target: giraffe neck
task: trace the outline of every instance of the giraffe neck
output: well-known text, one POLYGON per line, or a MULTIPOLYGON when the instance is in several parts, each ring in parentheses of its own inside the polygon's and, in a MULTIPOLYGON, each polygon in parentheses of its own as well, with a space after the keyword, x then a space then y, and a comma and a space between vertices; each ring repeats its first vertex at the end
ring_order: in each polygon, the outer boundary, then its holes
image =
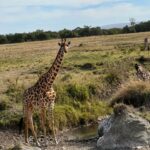
POLYGON ((51 67, 48 71, 48 72, 41 76, 41 77, 37 83, 38 87, 39 88, 40 88, 45 91, 47 91, 51 88, 54 81, 57 75, 61 65, 64 55, 64 51, 60 49, 56 57, 54 62, 53 63, 51 67))
POLYGON ((59 50, 59 51, 55 59, 55 60, 52 65, 48 72, 48 81, 49 85, 52 85, 56 77, 61 66, 64 55, 64 51, 63 50, 59 50))

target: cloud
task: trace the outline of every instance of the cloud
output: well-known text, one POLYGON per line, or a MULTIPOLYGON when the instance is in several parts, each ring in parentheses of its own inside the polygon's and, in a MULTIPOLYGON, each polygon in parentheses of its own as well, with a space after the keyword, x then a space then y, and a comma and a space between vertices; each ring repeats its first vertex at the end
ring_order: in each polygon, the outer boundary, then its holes
POLYGON ((0 0, 4 2, 0 7, 0 18, 0 22, 1 26, 0 31, 1 33, 16 32, 32 31, 37 29, 54 30, 59 30, 65 28, 74 28, 78 26, 88 25, 97 26, 101 26, 103 25, 124 22, 128 22, 130 17, 134 17, 138 21, 149 19, 150 14, 150 10, 148 6, 141 5, 137 5, 134 3, 129 2, 125 2, 125 0, 73 0, 75 1, 67 0, 63 0, 58 2, 58 0, 12 0, 8 0, 0 0))
POLYGON ((72 0, 74 1, 70 0, 60 0, 62 1, 58 0, 1 0, 1 4, 0 6, 2 7, 6 6, 4 7, 11 6, 27 6, 32 5, 36 6, 41 5, 48 5, 63 6, 78 6, 85 5, 100 4, 108 2, 114 2, 123 1, 121 0, 72 0))
POLYGON ((69 16, 73 15, 74 20, 78 20, 79 19, 81 24, 83 25, 102 26, 102 25, 119 23, 124 22, 126 22, 127 23, 131 17, 135 18, 137 22, 138 21, 148 20, 150 15, 150 10, 148 6, 141 6, 130 3, 121 2, 121 3, 114 4, 103 7, 91 8, 86 9, 78 11, 74 14, 72 14, 69 16))

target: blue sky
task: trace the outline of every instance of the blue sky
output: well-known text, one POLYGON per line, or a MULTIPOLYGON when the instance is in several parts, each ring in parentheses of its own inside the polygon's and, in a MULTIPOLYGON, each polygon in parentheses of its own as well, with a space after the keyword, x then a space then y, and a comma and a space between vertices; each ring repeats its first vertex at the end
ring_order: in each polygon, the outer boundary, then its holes
POLYGON ((81 27, 85 25, 94 26, 101 26, 111 24, 121 23, 125 23, 129 22, 129 18, 135 18, 137 22, 141 21, 150 20, 150 0, 0 0, 0 34, 14 33, 19 32, 27 32, 34 31, 38 29, 57 31, 65 28, 72 29, 79 26, 81 27))

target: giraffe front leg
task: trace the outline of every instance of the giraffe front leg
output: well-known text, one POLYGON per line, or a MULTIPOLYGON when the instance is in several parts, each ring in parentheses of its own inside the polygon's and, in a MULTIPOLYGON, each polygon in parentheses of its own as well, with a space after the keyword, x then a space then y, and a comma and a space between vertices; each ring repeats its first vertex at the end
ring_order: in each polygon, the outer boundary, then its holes
POLYGON ((52 127, 52 133, 54 140, 55 144, 59 144, 58 143, 56 136, 56 133, 54 119, 54 100, 49 106, 49 114, 48 112, 49 117, 48 115, 49 126, 50 130, 52 127))

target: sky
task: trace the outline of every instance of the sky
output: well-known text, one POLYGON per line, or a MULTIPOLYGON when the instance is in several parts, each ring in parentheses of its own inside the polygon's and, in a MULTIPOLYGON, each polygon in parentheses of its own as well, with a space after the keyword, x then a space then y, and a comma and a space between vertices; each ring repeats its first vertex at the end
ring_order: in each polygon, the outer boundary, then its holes
POLYGON ((31 32, 39 29, 55 31, 58 31, 65 28, 69 29, 73 29, 77 27, 83 27, 84 25, 93 26, 100 26, 112 24, 123 23, 128 23, 130 18, 134 18, 137 22, 150 20, 150 0, 0 0, 0 34, 16 33, 27 32, 31 32))

